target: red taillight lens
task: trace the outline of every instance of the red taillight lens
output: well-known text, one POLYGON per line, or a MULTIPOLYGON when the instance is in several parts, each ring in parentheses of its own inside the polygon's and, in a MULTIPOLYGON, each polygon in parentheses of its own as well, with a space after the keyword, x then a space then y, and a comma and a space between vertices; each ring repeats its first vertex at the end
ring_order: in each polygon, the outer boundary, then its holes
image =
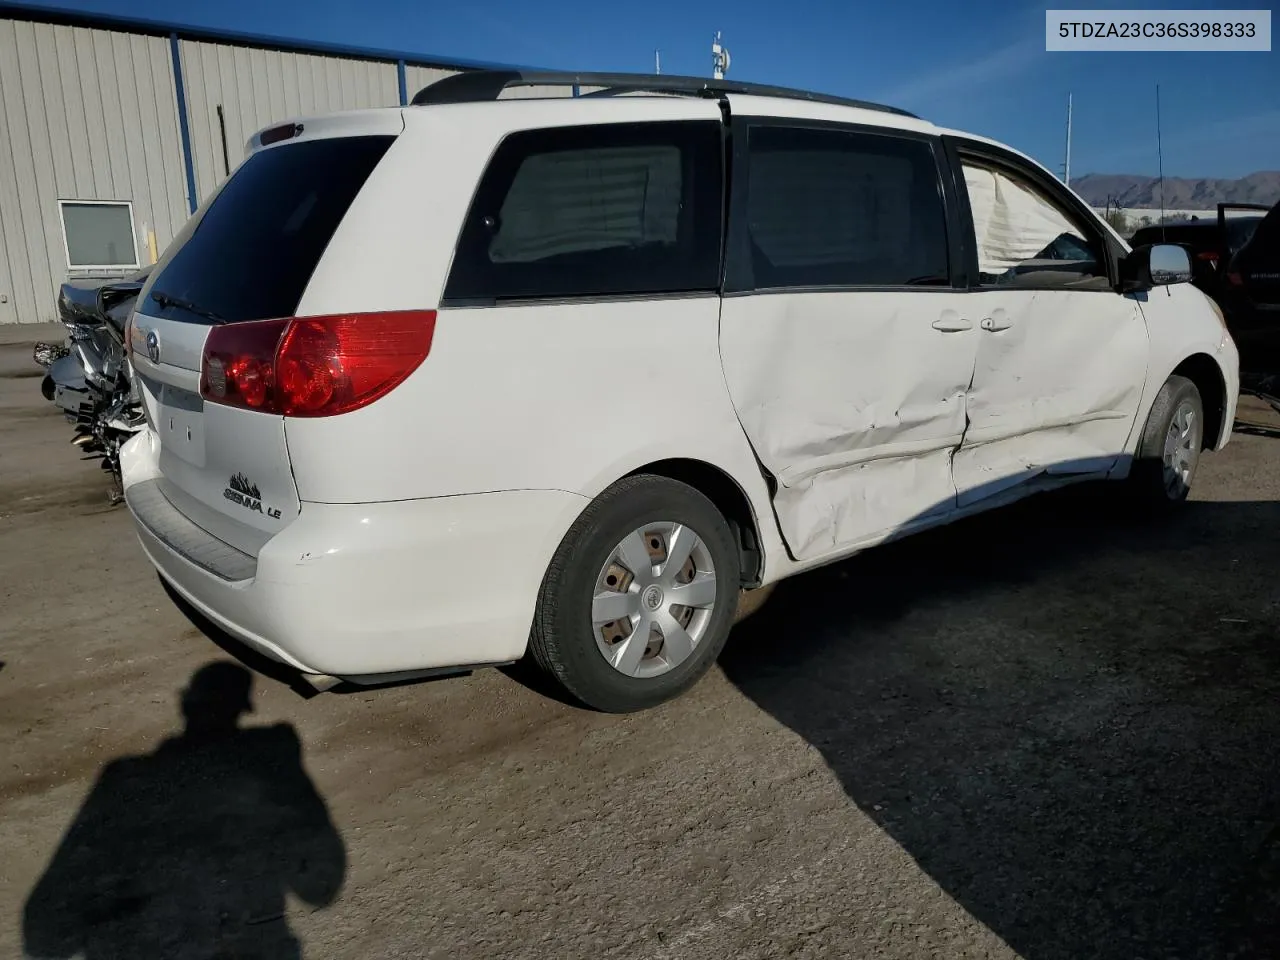
POLYGON ((1230 271, 1227 275, 1227 280, 1230 285, 1237 286, 1243 286, 1243 280, 1241 274, 1237 271, 1230 271))
POLYGON ((211 329, 202 357, 201 396, 212 402, 295 417, 330 416, 358 409, 386 394, 416 369, 429 353, 434 331, 436 311, 402 311, 299 318, 228 324, 211 329))
POLYGON ((1213 262, 1216 263, 1219 259, 1219 255, 1217 251, 1207 250, 1206 251, 1202 251, 1197 255, 1200 260, 1213 262))

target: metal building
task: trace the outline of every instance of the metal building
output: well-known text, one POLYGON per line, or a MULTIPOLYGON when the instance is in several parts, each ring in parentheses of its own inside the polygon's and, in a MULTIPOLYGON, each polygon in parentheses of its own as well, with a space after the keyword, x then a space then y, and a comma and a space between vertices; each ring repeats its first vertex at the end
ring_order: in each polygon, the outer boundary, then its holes
MULTIPOLYGON (((60 11, 0 2, 0 324, 54 321, 57 287, 69 276, 121 276, 154 261, 198 205, 243 158, 246 139, 260 128, 293 115, 406 103, 419 88, 450 73, 496 65, 407 53, 355 48, 177 26, 164 23, 60 11)), ((520 96, 572 95, 572 90, 528 88, 520 96)))

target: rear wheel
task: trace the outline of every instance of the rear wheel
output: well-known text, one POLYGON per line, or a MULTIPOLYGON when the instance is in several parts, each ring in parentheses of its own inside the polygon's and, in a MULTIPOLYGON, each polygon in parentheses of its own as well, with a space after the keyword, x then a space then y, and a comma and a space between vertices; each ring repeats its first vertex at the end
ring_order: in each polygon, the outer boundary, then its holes
POLYGON ((608 712, 632 712, 667 701, 693 686, 717 658, 734 620, 739 592, 739 557, 729 526, 711 501, 691 486, 660 476, 639 476, 623 479, 591 503, 566 534, 548 569, 541 589, 529 647, 537 664, 583 704, 608 712))
POLYGON ((1138 498, 1150 506, 1162 507, 1180 503, 1187 498, 1198 466, 1203 445, 1204 416, 1202 398, 1192 380, 1176 375, 1169 378, 1158 393, 1147 420, 1129 480, 1130 491, 1138 498))

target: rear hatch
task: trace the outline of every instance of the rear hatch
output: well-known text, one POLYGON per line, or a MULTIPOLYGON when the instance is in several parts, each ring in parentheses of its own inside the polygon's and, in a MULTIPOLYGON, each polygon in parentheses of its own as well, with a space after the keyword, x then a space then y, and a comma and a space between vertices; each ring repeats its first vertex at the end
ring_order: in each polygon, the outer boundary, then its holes
POLYGON ((258 322, 292 317, 328 244, 364 184, 404 125, 399 111, 380 111, 284 126, 283 142, 254 151, 187 225, 165 254, 140 295, 130 334, 131 360, 148 422, 160 440, 160 490, 177 509, 216 538, 252 555, 301 510, 285 439, 283 415, 207 399, 201 392, 201 368, 206 346, 233 332, 279 334, 281 327, 258 322))

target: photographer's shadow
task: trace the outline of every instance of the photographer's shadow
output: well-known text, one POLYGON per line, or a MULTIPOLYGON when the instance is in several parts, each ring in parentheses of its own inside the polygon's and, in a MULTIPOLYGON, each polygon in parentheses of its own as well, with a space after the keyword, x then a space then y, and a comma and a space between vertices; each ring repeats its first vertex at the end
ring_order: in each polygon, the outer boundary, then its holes
POLYGON ((181 697, 186 729, 149 754, 115 760, 104 769, 25 905, 23 932, 29 957, 138 958, 178 957, 299 958, 302 950, 286 919, 286 895, 291 892, 310 906, 327 906, 335 900, 345 876, 347 853, 325 805, 302 766, 301 742, 291 725, 240 728, 239 717, 251 709, 251 674, 241 666, 221 660, 198 669, 181 697))

